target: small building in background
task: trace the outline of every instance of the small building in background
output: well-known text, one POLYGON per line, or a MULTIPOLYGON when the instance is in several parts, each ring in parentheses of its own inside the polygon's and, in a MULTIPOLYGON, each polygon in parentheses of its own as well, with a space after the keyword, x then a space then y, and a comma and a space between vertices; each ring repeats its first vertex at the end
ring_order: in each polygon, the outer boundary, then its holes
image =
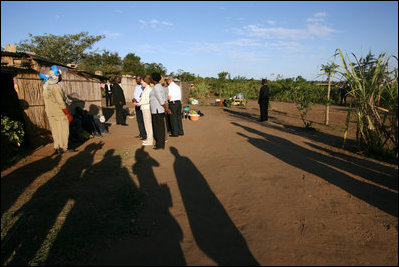
POLYGON ((101 93, 100 83, 107 79, 106 77, 78 70, 72 66, 68 66, 54 62, 29 52, 16 52, 16 47, 11 45, 6 45, 6 50, 1 52, 1 114, 10 117, 11 119, 23 122, 27 138, 30 145, 34 147, 46 144, 51 141, 51 133, 47 117, 45 111, 44 102, 42 94, 43 88, 43 82, 39 77, 39 73, 47 74, 52 65, 57 65, 62 72, 62 79, 60 85, 65 94, 71 101, 68 107, 71 113, 74 114, 75 107, 79 106, 94 114, 101 112, 102 108, 101 93))

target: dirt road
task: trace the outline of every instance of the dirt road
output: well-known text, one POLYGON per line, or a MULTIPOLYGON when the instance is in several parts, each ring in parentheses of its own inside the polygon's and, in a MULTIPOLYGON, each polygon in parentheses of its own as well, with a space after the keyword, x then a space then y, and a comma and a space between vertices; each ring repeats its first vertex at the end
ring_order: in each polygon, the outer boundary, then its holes
MULTIPOLYGON (((141 214, 131 222, 148 228, 148 234, 140 236, 128 234, 109 239, 107 245, 95 243, 77 263, 87 265, 398 265, 398 166, 371 159, 340 149, 346 112, 344 107, 332 106, 329 127, 323 125, 324 106, 316 105, 309 114, 317 131, 311 132, 302 130, 303 125, 293 104, 272 101, 268 122, 257 122, 258 108, 256 101, 250 101, 247 107, 233 107, 229 109, 210 105, 190 107, 206 114, 198 121, 183 120, 185 135, 177 138, 169 138, 165 150, 154 150, 150 147, 141 148, 136 119, 127 119, 128 126, 111 125, 111 134, 89 140, 79 148, 79 152, 66 154, 51 166, 43 164, 35 167, 36 172, 34 181, 26 181, 19 187, 14 183, 3 183, 17 176, 17 170, 52 154, 51 145, 39 149, 25 160, 2 173, 2 214, 5 207, 16 211, 23 206, 22 199, 26 199, 49 181, 71 158, 80 156, 90 146, 102 144, 88 154, 91 158, 84 170, 90 170, 88 177, 97 181, 94 196, 102 199, 107 197, 103 192, 105 187, 114 185, 123 174, 135 186, 147 194, 141 214), (118 161, 107 163, 107 155, 118 156, 118 161)), ((116 122, 113 114, 108 122, 116 122)), ((48 264, 53 263, 50 252, 48 264)), ((350 139, 355 134, 351 130, 350 139)), ((33 169, 25 169, 31 173, 33 169)))

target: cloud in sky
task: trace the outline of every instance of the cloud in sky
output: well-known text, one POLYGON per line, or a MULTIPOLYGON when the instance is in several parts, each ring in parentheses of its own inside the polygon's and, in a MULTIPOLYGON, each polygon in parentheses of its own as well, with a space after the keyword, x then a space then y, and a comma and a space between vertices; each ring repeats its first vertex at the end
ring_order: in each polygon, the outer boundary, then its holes
POLYGON ((152 28, 155 28, 161 25, 161 26, 165 26, 169 27, 175 25, 171 22, 167 21, 158 21, 157 19, 153 19, 146 21, 142 19, 139 19, 138 21, 141 25, 143 28, 148 26, 152 28))
POLYGON ((103 31, 104 32, 102 34, 106 35, 107 38, 112 38, 114 39, 118 37, 122 36, 122 34, 117 32, 103 31))
POLYGON ((325 17, 326 15, 326 13, 324 12, 317 12, 319 13, 315 13, 314 16, 315 17, 325 17))
POLYGON ((118 9, 114 11, 117 13, 122 14, 124 13, 122 10, 118 9))
POLYGON ((317 12, 311 17, 306 19, 306 23, 305 27, 301 28, 274 27, 277 22, 273 20, 267 20, 265 23, 269 25, 247 25, 237 29, 232 30, 237 34, 242 35, 249 37, 253 37, 269 39, 286 40, 301 40, 312 39, 322 37, 330 37, 334 33, 338 31, 324 24, 325 18, 328 15, 324 12, 317 12))
POLYGON ((319 23, 324 22, 324 16, 325 18, 327 14, 324 12, 318 12, 313 15, 313 17, 307 18, 307 20, 306 21, 310 23, 319 23))
POLYGON ((298 42, 292 41, 267 41, 260 39, 252 39, 244 38, 226 42, 215 43, 203 42, 192 43, 188 45, 190 51, 198 51, 207 52, 224 53, 226 50, 236 54, 243 53, 243 49, 247 50, 258 49, 256 50, 263 49, 281 50, 287 52, 302 52, 306 50, 303 45, 298 42))
POLYGON ((277 27, 264 27, 256 25, 248 25, 236 31, 239 34, 248 36, 253 37, 258 37, 272 39, 286 39, 297 40, 312 39, 318 37, 327 37, 337 31, 329 27, 318 24, 309 24, 304 28, 300 29, 277 27))

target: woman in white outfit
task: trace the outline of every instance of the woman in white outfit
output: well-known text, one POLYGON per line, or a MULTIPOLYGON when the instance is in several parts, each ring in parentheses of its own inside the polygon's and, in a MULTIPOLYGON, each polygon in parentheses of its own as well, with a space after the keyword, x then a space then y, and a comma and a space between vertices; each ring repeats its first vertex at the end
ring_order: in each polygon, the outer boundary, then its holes
POLYGON ((148 75, 141 80, 141 85, 145 88, 142 92, 140 102, 136 105, 139 105, 143 115, 144 124, 147 135, 147 139, 143 140, 142 145, 146 146, 153 145, 153 132, 151 115, 150 106, 150 97, 149 97, 151 90, 152 92, 152 88, 150 85, 150 76, 148 75))

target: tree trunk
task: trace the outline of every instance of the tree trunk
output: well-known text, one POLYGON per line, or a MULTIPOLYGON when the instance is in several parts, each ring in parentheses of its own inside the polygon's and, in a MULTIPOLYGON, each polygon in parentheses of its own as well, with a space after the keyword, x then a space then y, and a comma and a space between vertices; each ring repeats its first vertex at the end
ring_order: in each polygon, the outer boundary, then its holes
POLYGON ((330 97, 331 83, 331 74, 329 74, 328 77, 328 84, 327 101, 326 106, 325 121, 325 125, 328 125, 329 123, 329 101, 330 97))

